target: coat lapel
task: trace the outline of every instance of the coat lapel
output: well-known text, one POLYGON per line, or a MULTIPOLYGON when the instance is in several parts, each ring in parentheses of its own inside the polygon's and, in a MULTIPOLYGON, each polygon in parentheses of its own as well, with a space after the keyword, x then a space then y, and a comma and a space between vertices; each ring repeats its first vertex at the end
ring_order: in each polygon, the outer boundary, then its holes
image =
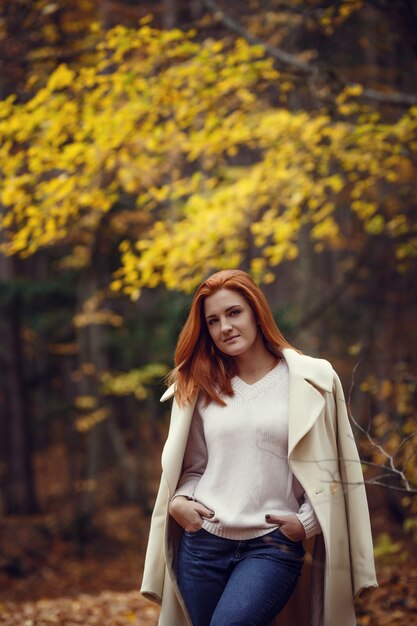
POLYGON ((333 370, 329 362, 321 359, 316 359, 300 354, 292 349, 284 349, 283 354, 289 369, 289 422, 288 445, 288 457, 290 458, 296 446, 312 427, 324 408, 325 402, 323 391, 331 391, 333 382, 333 370))

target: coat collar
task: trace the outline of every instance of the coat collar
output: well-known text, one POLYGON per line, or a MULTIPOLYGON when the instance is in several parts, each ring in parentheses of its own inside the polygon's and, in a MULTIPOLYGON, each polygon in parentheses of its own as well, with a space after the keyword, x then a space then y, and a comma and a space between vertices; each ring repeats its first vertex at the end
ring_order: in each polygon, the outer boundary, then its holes
POLYGON ((333 368, 327 360, 310 357, 300 353, 293 349, 289 348, 284 348, 283 355, 289 368, 290 376, 296 376, 307 381, 316 387, 324 391, 332 392, 333 380, 333 368))
POLYGON ((159 402, 163 402, 173 397, 175 390, 175 383, 171 384, 161 397, 159 402))
POLYGON ((288 459, 292 456, 298 444, 311 429, 324 408, 325 404, 325 399, 322 392, 331 392, 333 383, 333 369, 329 362, 322 359, 313 358, 301 354, 292 349, 283 349, 283 355, 289 368, 289 419, 288 442, 288 459))

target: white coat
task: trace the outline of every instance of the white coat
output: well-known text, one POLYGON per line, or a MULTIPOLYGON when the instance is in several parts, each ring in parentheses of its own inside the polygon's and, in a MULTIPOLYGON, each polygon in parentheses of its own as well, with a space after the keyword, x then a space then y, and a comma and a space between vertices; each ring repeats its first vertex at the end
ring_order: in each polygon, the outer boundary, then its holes
MULTIPOLYGON (((356 626, 353 598, 365 588, 377 586, 374 563, 370 521, 362 471, 348 416, 341 383, 329 362, 302 355, 291 349, 284 349, 283 354, 289 369, 289 413, 288 458, 289 466, 310 499, 323 532, 314 538, 314 547, 307 545, 307 550, 312 550, 312 557, 307 553, 305 566, 292 598, 274 624, 284 626, 356 626)), ((161 605, 159 626, 189 626, 190 622, 175 577, 175 562, 177 546, 182 530, 168 512, 169 503, 178 483, 195 403, 180 408, 174 398, 169 432, 162 456, 162 478, 152 518, 141 589, 143 595, 161 605)), ((172 386, 162 397, 161 402, 173 396, 174 391, 172 386)))

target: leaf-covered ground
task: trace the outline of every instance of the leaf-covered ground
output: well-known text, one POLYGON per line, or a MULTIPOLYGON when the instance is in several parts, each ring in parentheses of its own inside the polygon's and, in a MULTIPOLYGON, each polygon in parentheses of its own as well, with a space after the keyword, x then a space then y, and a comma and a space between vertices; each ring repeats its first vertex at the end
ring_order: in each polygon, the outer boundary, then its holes
POLYGON ((409 559, 402 564, 392 564, 378 567, 379 588, 363 599, 358 607, 358 623, 362 626, 413 626, 417 624, 417 566, 414 559, 412 563, 409 559))
POLYGON ((158 611, 156 607, 140 598, 137 590, 128 592, 120 592, 104 591, 97 595, 82 594, 69 598, 44 599, 33 602, 0 602, 0 614, 2 626, 45 626, 58 625, 73 626, 77 625, 86 626, 124 626, 131 625, 155 626, 157 622, 158 611))
MULTIPOLYGON (((101 512, 84 545, 76 542, 70 531, 67 537, 57 532, 50 518, 10 519, 0 521, 0 625, 5 626, 156 626, 158 618, 158 607, 142 598, 139 593, 139 587, 148 522, 142 519, 138 507, 124 507, 101 512)), ((417 557, 414 544, 397 530, 397 537, 378 542, 381 555, 378 561, 379 588, 358 603, 358 623, 362 626, 410 626, 417 623, 417 557)))
POLYGON ((57 532, 55 520, 48 518, 9 518, 0 522, 0 625, 5 626, 126 626, 131 625, 155 626, 158 618, 158 607, 142 598, 139 593, 139 588, 148 523, 141 516, 138 507, 123 507, 104 511, 95 520, 95 527, 85 530, 86 537, 85 544, 75 541, 74 528, 67 528, 65 532, 57 532))

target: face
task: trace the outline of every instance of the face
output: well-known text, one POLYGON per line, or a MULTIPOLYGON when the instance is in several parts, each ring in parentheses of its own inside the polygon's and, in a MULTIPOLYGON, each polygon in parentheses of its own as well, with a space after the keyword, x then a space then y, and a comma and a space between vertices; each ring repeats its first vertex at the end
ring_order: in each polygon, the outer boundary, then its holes
POLYGON ((222 352, 233 357, 238 357, 243 355, 254 348, 260 337, 254 313, 246 300, 237 292, 227 289, 220 289, 211 296, 207 297, 204 304, 204 311, 207 327, 215 345, 222 352))

